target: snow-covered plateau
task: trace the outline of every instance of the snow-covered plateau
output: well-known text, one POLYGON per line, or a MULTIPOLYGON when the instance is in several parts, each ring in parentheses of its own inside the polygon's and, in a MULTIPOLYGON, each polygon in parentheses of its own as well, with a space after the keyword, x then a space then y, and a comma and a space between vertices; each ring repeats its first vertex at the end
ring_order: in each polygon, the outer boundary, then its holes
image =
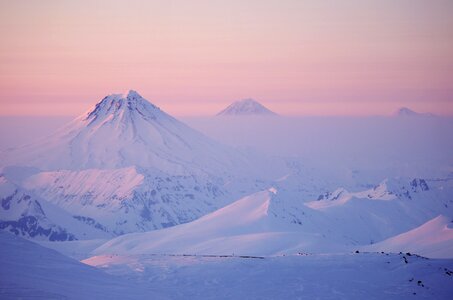
POLYGON ((187 118, 183 122, 171 116, 133 91, 107 96, 87 112, 48 135, 19 146, 5 148, 0 153, 0 299, 94 299, 406 299, 415 297, 426 299, 450 299, 453 291, 453 119, 415 113, 406 108, 388 117, 319 117, 291 118, 277 116, 255 100, 238 101, 220 113, 231 117, 187 118))

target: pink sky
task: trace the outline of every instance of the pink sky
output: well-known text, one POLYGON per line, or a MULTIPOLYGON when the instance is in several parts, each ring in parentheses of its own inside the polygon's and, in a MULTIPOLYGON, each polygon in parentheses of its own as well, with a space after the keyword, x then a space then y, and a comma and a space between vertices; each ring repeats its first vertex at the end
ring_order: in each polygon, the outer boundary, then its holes
POLYGON ((0 115, 78 115, 108 94, 134 89, 167 112, 177 115, 212 115, 235 100, 252 97, 279 113, 293 115, 351 115, 388 114, 403 105, 419 111, 453 115, 453 1, 379 1, 337 1, 112 1, 67 1, 61 0, 21 1, 0 1, 0 115))

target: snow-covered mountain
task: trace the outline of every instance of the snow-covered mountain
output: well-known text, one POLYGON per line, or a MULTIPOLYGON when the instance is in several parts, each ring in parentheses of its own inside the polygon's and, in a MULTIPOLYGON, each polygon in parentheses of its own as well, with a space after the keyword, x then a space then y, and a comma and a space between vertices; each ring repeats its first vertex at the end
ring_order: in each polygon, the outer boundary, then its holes
POLYGON ((402 117, 434 117, 435 115, 431 113, 419 113, 412 110, 406 107, 402 107, 395 111, 393 115, 395 116, 402 117))
MULTIPOLYGON (((100 230, 109 235, 162 228, 191 221, 224 205, 239 195, 256 190, 258 180, 265 172, 243 154, 211 139, 183 124, 143 98, 137 92, 129 91, 125 94, 115 94, 105 97, 90 110, 65 126, 52 135, 22 147, 1 153, 2 175, 10 182, 27 191, 30 195, 59 208, 81 224, 91 226, 96 232, 100 230)), ((83 238, 77 233, 77 228, 65 227, 70 237, 83 238)), ((18 214, 14 220, 9 216, 1 216, 0 221, 21 222, 18 214)), ((10 193, 4 192, 0 197, 9 197, 10 193)), ((88 234, 85 238, 94 238, 98 235, 88 234)))
POLYGON ((65 126, 52 135, 36 142, 7 152, 2 153, 2 165, 21 165, 37 167, 42 170, 72 170, 95 169, 113 169, 133 166, 161 171, 173 175, 192 175, 196 173, 210 173, 221 174, 226 169, 231 170, 246 163, 244 159, 231 149, 213 141, 170 116, 140 96, 137 92, 131 90, 124 94, 115 94, 105 97, 90 110, 65 126))
POLYGON ((258 102, 252 99, 248 98, 249 99, 244 99, 233 103, 223 110, 218 113, 217 116, 242 116, 246 115, 251 116, 249 115, 262 116, 273 116, 278 115, 273 112, 258 102))

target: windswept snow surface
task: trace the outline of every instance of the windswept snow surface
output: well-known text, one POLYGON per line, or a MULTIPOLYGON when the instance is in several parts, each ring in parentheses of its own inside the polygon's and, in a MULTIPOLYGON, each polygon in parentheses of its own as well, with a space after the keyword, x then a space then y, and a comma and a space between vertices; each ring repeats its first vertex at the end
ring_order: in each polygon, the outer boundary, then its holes
POLYGON ((429 260, 411 255, 375 254, 311 255, 264 258, 242 257, 219 257, 148 255, 117 256, 113 255, 91 257, 82 263, 31 242, 7 233, 0 232, 0 299, 283 299, 403 299, 416 296, 422 299, 449 299, 453 290, 453 260, 429 260))
POLYGON ((357 254, 285 256, 259 258, 247 257, 222 257, 143 255, 117 256, 113 255, 95 256, 82 262, 98 267, 111 274, 127 276, 139 281, 145 286, 156 285, 172 299, 343 299, 347 300, 356 299, 450 299, 453 292, 453 260, 435 260, 402 254, 361 253, 357 254))
POLYGON ((365 253, 334 255, 310 255, 260 258, 246 257, 220 257, 149 255, 121 256, 109 255, 92 257, 83 261, 84 264, 31 242, 7 233, 0 232, 0 295, 2 299, 266 299, 403 299, 415 297, 423 299, 449 299, 453 290, 453 260, 430 260, 412 255, 380 254, 365 253))

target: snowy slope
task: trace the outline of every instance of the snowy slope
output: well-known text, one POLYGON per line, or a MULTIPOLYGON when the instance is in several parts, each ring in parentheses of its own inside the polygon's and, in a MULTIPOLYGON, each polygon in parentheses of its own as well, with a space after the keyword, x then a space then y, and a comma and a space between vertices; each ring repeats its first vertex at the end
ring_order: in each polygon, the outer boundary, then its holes
POLYGON ((272 188, 242 198, 224 207, 187 224, 183 224, 161 230, 139 233, 126 234, 111 240, 93 251, 94 254, 152 254, 156 253, 171 254, 261 255, 289 254, 302 252, 325 251, 350 251, 350 241, 345 239, 339 234, 332 234, 333 225, 330 225, 322 215, 318 213, 311 214, 303 212, 304 216, 303 223, 294 221, 294 215, 283 210, 284 203, 278 197, 278 191, 272 188))
POLYGON ((410 252, 429 257, 438 258, 453 258, 453 223, 452 218, 448 218, 444 216, 439 216, 418 227, 409 231, 383 241, 369 246, 363 247, 363 250, 368 251, 404 252, 410 252))
POLYGON ((143 299, 147 297, 166 299, 166 296, 155 291, 154 287, 143 287, 124 278, 109 275, 101 271, 31 242, 4 232, 0 232, 0 298, 5 299, 143 299))
MULTIPOLYGON (((41 172, 25 179, 23 183, 24 187, 31 190, 36 189, 43 189, 46 191, 41 194, 44 198, 49 200, 56 196, 63 190, 68 194, 74 195, 74 197, 81 197, 80 201, 82 205, 90 204, 90 206, 103 205, 106 199, 112 199, 108 205, 116 207, 121 206, 121 200, 132 196, 134 189, 141 185, 144 180, 144 176, 138 172, 134 167, 125 168, 109 170, 89 169, 75 172, 73 171, 64 170, 49 172, 41 172), (91 194, 91 198, 86 196, 91 194), (95 195, 92 191, 96 191, 95 195)), ((55 203, 66 208, 67 203, 63 203, 64 199, 56 197, 55 203)))
POLYGON ((274 195, 274 190, 257 193, 243 198, 229 205, 192 222, 161 230, 143 233, 123 235, 108 242, 96 249, 93 253, 136 254, 150 253, 205 254, 248 254, 271 255, 287 249, 295 247, 301 242, 295 225, 282 222, 269 213, 269 207, 274 195))
POLYGON ((218 113, 217 116, 242 116, 246 115, 265 116, 273 116, 277 115, 277 114, 268 109, 264 106, 258 102, 252 99, 242 99, 244 100, 237 101, 233 103, 223 110, 218 113))

